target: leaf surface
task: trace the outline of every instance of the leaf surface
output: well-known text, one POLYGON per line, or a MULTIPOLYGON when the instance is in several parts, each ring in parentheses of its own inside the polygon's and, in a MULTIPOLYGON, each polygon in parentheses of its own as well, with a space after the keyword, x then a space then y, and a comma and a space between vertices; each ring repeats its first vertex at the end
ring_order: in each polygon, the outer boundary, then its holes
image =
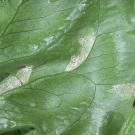
POLYGON ((135 43, 134 39, 135 15, 134 0, 71 0, 23 0, 21 1, 11 0, 0 1, 0 81, 0 135, 49 135, 127 135, 134 135, 134 110, 133 106, 135 91, 134 68, 135 70, 134 57, 135 43), (26 71, 27 67, 32 67, 30 71, 24 72, 19 71, 26 71))

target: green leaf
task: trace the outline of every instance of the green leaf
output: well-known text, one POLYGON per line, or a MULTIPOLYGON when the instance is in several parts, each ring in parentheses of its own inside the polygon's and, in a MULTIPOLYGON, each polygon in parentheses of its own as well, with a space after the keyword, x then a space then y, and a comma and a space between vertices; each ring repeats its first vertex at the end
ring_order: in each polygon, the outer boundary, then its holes
POLYGON ((0 135, 75 135, 132 135, 135 133, 134 128, 134 110, 133 105, 135 93, 135 70, 134 58, 135 42, 134 38, 135 34, 135 15, 134 0, 58 0, 1 0, 0 3, 0 86, 0 135))
POLYGON ((37 130, 38 134, 45 134, 43 133, 50 134, 60 134, 65 130, 66 130, 76 123, 85 112, 89 106, 91 106, 92 101, 94 97, 95 91, 95 87, 89 80, 82 76, 75 75, 70 73, 67 74, 62 74, 52 77, 47 78, 49 79, 43 78, 39 79, 21 88, 19 88, 10 93, 10 92, 4 95, 6 96, 0 98, 1 104, 1 108, 3 108, 4 109, 0 110, 1 124, 1 128, 0 126, 1 132, 2 132, 8 128, 12 128, 12 130, 17 127, 23 127, 27 125, 37 130), (13 112, 11 111, 9 110, 13 110, 13 112), (62 81, 65 80, 64 82, 62 81))
POLYGON ((129 113, 129 116, 122 128, 119 135, 130 135, 128 134, 133 135, 134 135, 135 131, 134 126, 135 121, 134 116, 135 118, 135 114, 134 109, 131 113, 130 115, 129 113))
MULTIPOLYGON (((77 21, 83 14, 89 5, 87 0, 80 1, 76 0, 70 1, 65 1, 59 0, 50 2, 47 0, 31 1, 33 0, 20 1, 16 8, 16 12, 12 16, 11 20, 9 16, 9 23, 6 25, 4 22, 4 21, 8 22, 4 17, 6 13, 5 10, 9 10, 14 4, 14 0, 10 1, 6 0, 0 3, 2 7, 0 12, 5 12, 1 14, 3 22, 6 26, 4 30, 1 30, 4 28, 2 25, 0 31, 3 31, 0 38, 0 67, 2 72, 7 71, 9 72, 14 69, 23 66, 31 64, 37 66, 46 63, 47 61, 61 57, 66 57, 72 54, 77 50, 78 45, 78 41, 74 40, 74 37, 79 38, 82 32, 85 33, 85 32, 90 33, 94 32, 96 25, 92 26, 87 29, 88 26, 82 29, 81 33, 79 26, 83 27, 83 22, 77 21), (66 43, 72 41, 72 44, 66 43), (73 27, 77 22, 77 26, 73 27), (10 65, 10 69, 6 67, 10 65), (72 39, 71 37, 71 32, 72 32, 72 39), (60 43, 63 41, 65 43, 60 43), (77 31, 74 33, 73 31, 77 31), (90 29, 91 31, 87 30, 90 29)), ((97 17, 93 17, 95 18, 86 19, 91 21, 95 21, 97 17)))

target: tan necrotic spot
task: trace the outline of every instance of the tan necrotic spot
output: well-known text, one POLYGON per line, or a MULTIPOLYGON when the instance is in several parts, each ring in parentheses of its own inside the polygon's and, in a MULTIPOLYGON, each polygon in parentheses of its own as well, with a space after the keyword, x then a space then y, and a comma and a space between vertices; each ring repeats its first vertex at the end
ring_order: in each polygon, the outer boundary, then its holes
POLYGON ((76 54, 72 56, 71 55, 71 59, 65 70, 66 71, 71 71, 75 69, 81 65, 81 63, 85 61, 89 54, 92 48, 95 41, 96 35, 95 37, 95 33, 90 34, 92 35, 84 36, 80 37, 79 42, 79 43, 81 47, 80 51, 76 54))
POLYGON ((12 75, 5 79, 0 85, 0 95, 8 91, 12 90, 25 84, 29 81, 30 75, 31 75, 33 66, 26 66, 26 67, 19 70, 16 74, 17 75, 12 75))
POLYGON ((135 84, 129 83, 125 83, 127 84, 122 84, 114 85, 112 89, 113 91, 113 93, 115 93, 121 96, 131 97, 135 96, 135 84))

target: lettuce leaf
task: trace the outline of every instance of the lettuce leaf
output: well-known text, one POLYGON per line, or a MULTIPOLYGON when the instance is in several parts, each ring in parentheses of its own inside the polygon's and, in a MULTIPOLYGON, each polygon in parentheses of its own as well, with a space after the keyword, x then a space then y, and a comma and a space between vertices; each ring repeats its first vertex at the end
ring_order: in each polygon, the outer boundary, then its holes
POLYGON ((135 42, 134 38, 135 34, 135 15, 134 0, 47 0, 1 0, 0 3, 0 135, 134 135, 134 113, 135 79, 135 70, 134 58, 135 42))

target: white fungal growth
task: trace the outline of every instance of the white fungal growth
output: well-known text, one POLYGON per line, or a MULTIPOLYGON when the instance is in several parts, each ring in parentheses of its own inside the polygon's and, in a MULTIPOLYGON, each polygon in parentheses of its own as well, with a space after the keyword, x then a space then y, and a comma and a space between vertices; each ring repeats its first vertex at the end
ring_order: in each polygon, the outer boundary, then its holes
POLYGON ((3 81, 0 85, 0 95, 6 92, 21 86, 25 84, 29 81, 30 75, 31 75, 33 66, 26 66, 26 67, 19 70, 16 74, 16 75, 9 76, 8 78, 3 81))
POLYGON ((89 54, 93 46, 95 39, 96 38, 95 33, 90 34, 92 35, 87 36, 83 36, 79 39, 79 43, 81 46, 81 47, 80 51, 76 54, 72 56, 71 55, 71 59, 65 70, 66 71, 71 71, 75 69, 80 66, 83 61, 85 61, 89 54))
POLYGON ((113 89, 113 93, 115 93, 121 96, 122 96, 126 97, 124 96, 129 97, 135 96, 135 84, 129 83, 125 84, 122 84, 114 85, 112 91, 113 89))

